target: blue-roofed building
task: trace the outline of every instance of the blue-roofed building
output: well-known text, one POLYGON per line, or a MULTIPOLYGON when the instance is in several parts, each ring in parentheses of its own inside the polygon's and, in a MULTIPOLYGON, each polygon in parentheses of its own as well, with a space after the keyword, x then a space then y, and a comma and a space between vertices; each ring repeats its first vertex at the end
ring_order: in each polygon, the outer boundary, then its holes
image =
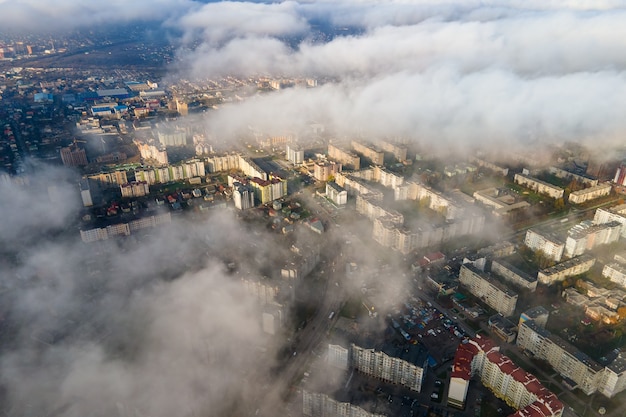
POLYGON ((48 102, 53 101, 54 96, 50 93, 45 93, 41 92, 43 93, 35 93, 34 96, 34 101, 39 103, 40 102, 48 102))

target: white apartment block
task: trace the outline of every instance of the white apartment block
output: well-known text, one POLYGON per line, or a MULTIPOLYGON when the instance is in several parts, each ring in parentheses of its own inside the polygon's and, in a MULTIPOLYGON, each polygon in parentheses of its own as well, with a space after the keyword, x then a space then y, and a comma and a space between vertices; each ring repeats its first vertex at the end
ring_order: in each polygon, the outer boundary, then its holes
POLYGON ((464 408, 468 389, 471 378, 475 375, 479 376, 481 383, 488 388, 498 397, 504 400, 508 405, 517 410, 512 416, 561 417, 564 407, 556 395, 543 386, 536 377, 516 365, 507 357, 501 354, 491 340, 478 336, 459 346, 455 356, 449 385, 448 398, 448 404, 460 408, 464 408))
POLYGON ((154 168, 144 168, 135 170, 135 177, 137 181, 145 181, 150 185, 166 183, 174 181, 184 180, 196 177, 203 177, 206 175, 204 162, 199 160, 190 160, 178 165, 171 165, 154 168))
POLYGON ((614 221, 613 222, 593 225, 582 223, 573 227, 569 232, 565 244, 564 255, 571 258, 579 255, 600 245, 613 243, 619 240, 621 229, 621 223, 614 221))
POLYGON ((311 417, 386 417, 386 415, 370 413, 355 405, 345 402, 339 402, 329 397, 328 395, 319 393, 312 393, 304 389, 302 393, 303 399, 303 415, 311 417))
POLYGON ((375 189, 370 185, 365 182, 362 178, 349 174, 338 172, 335 177, 335 182, 342 187, 345 188, 349 195, 366 195, 371 198, 381 201, 383 200, 383 193, 375 189))
POLYGON ((340 206, 347 204, 347 192, 344 188, 340 186, 335 182, 329 181, 326 185, 326 195, 335 205, 340 206))
POLYGON ((227 171, 232 170, 238 170, 242 172, 247 176, 254 178, 260 178, 264 180, 268 180, 268 174, 259 167, 251 158, 245 157, 239 154, 228 154, 224 155, 207 158, 206 163, 210 173, 227 171))
MULTIPOLYGON (((390 356, 384 352, 373 349, 363 348, 352 344, 350 350, 350 358, 351 366, 358 371, 372 377, 403 386, 417 392, 421 391, 422 385, 426 370, 427 364, 427 355, 423 352, 419 352, 420 348, 412 345, 409 346, 418 354, 410 355, 412 360, 408 361, 396 356, 390 356)), ((405 353, 404 347, 399 349, 403 351, 399 353, 405 353)))
POLYGON ((537 278, 540 284, 551 285, 557 282, 562 281, 571 276, 579 275, 588 271, 592 268, 595 263, 596 259, 588 255, 581 255, 581 256, 573 258, 567 261, 557 264, 552 267, 539 271, 537 278))
POLYGON ((491 272, 497 274, 507 281, 519 287, 527 289, 535 292, 537 284, 537 276, 532 276, 520 270, 504 260, 492 260, 491 272))
POLYGON ((242 278, 241 281, 244 289, 248 294, 252 296, 262 305, 271 304, 275 304, 277 300, 277 297, 280 291, 277 285, 269 280, 262 281, 255 279, 242 278))
POLYGON ((407 254, 415 250, 437 245, 461 236, 482 233, 485 225, 485 216, 472 213, 463 218, 438 226, 427 224, 422 225, 419 229, 413 230, 406 228, 396 222, 391 218, 379 217, 374 220, 373 230, 372 235, 374 240, 382 246, 389 247, 402 253, 407 254))
POLYGON ((304 151, 299 145, 293 144, 286 144, 286 159, 294 165, 301 165, 304 161, 304 151))
POLYGON ((540 327, 530 319, 520 324, 517 343, 520 348, 531 353, 537 358, 545 360, 562 376, 572 381, 587 395, 599 392, 609 398, 626 388, 626 369, 622 360, 619 356, 611 365, 604 367, 593 360, 570 344, 540 327))
POLYGON ((141 158, 149 160, 153 160, 162 165, 168 165, 168 156, 166 150, 161 148, 154 145, 143 143, 135 140, 135 144, 140 152, 141 158))
POLYGON ((534 251, 541 251, 549 258, 557 262, 561 260, 566 245, 557 237, 550 233, 546 233, 533 229, 529 229, 525 236, 524 244, 534 251))
POLYGON ((404 222, 404 218, 402 214, 396 211, 382 207, 381 202, 367 195, 358 195, 356 199, 356 209, 359 214, 366 216, 370 221, 378 218, 383 217, 397 224, 401 224, 404 222))
POLYGON ((254 191, 252 187, 246 184, 246 185, 237 182, 233 184, 233 199, 235 207, 240 210, 246 210, 254 207, 254 191))
POLYGON ((384 152, 371 145, 359 141, 353 140, 351 142, 352 149, 359 154, 370 160, 375 165, 383 165, 384 161, 384 152))
POLYGON ((540 194, 544 194, 550 197, 555 199, 562 198, 564 194, 564 190, 561 188, 540 180, 523 174, 515 174, 514 181, 518 184, 530 189, 540 194))
POLYGON ((328 349, 327 362, 333 366, 344 370, 348 370, 349 366, 349 349, 343 347, 339 345, 328 344, 328 349))
POLYGON ((595 213, 593 222, 596 224, 601 224, 608 223, 613 221, 617 221, 622 225, 621 232, 621 237, 626 237, 626 204, 622 204, 608 208, 598 208, 595 213))
POLYGON ((616 283, 622 287, 626 289, 626 267, 618 263, 611 263, 604 266, 602 273, 603 276, 610 279, 610 281, 616 283))
POLYGON ((221 172, 240 169, 240 160, 241 156, 238 154, 225 154, 227 155, 215 156, 206 159, 207 166, 210 173, 221 172))
POLYGON ((571 203, 576 204, 580 204, 585 202, 591 200, 605 196, 607 196, 610 194, 612 187, 609 183, 602 183, 589 188, 573 192, 569 195, 568 200, 571 203))
POLYGON ((479 270, 473 266, 468 264, 461 265, 459 276, 459 282, 469 290, 474 295, 498 312, 507 317, 514 313, 518 297, 518 294, 498 282, 486 273, 479 270))

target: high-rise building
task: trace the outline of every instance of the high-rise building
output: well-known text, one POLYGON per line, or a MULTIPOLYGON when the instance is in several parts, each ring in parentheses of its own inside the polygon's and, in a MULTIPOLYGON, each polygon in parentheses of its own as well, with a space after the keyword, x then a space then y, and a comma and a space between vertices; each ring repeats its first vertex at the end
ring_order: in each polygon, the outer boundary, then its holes
POLYGON ((327 181, 337 173, 342 171, 342 165, 338 163, 332 162, 320 161, 322 162, 316 162, 314 166, 314 176, 316 180, 321 181, 327 181))
POLYGON ((518 294, 512 291, 500 283, 488 274, 479 270, 470 264, 463 264, 459 274, 459 282, 463 285, 474 295, 482 300, 493 309, 505 316, 511 316, 515 309, 518 297, 518 294))
POLYGON ((563 413, 564 406, 558 399, 556 395, 543 386, 536 377, 516 365, 507 357, 501 354, 492 341, 477 335, 475 338, 459 345, 455 356, 450 379, 448 395, 448 404, 455 407, 464 408, 471 376, 477 375, 484 386, 488 388, 496 395, 517 411, 512 416, 560 417, 563 413))
POLYGON ((62 161, 65 166, 70 166, 74 167, 79 166, 84 166, 88 164, 85 150, 80 148, 75 144, 69 145, 71 146, 61 148, 60 154, 62 161))
POLYGON ((304 151, 299 145, 293 144, 286 144, 286 159, 290 162, 295 165, 301 165, 304 161, 304 151))
POLYGON ((233 198, 236 209, 245 210, 254 207, 254 190, 250 185, 237 182, 233 183, 233 198))
POLYGON ((616 185, 622 186, 626 185, 626 161, 625 161, 620 164, 615 173, 615 175, 613 181, 616 185))

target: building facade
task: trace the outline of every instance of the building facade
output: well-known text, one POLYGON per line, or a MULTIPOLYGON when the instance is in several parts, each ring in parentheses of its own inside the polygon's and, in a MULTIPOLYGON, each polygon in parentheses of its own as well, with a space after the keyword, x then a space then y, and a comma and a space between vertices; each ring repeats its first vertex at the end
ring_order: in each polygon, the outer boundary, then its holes
POLYGON ((72 167, 83 166, 87 165, 88 163, 85 150, 76 146, 74 143, 70 146, 61 148, 60 153, 61 158, 63 165, 72 167))
POLYGON ((602 183, 588 188, 570 193, 568 200, 570 203, 577 204, 581 204, 588 201, 605 196, 611 195, 610 194, 612 187, 609 183, 602 183))
POLYGON ((362 155, 366 158, 370 160, 374 165, 383 165, 384 161, 384 152, 378 149, 372 145, 360 141, 352 140, 351 145, 355 152, 362 155))
POLYGON ((557 262, 561 261, 565 248, 565 244, 561 239, 550 233, 541 232, 535 229, 529 229, 525 235, 524 244, 534 251, 541 251, 549 258, 557 262))
POLYGON ((347 168, 358 171, 360 168, 360 159, 358 156, 351 152, 329 143, 328 148, 328 157, 340 163, 347 168))
POLYGON ((542 270, 538 273, 537 278, 540 284, 551 285, 557 282, 562 281, 571 276, 579 275, 588 271, 592 268, 595 263, 596 259, 588 255, 583 255, 542 270))
POLYGON ((460 408, 464 408, 470 380, 473 376, 478 376, 483 385, 490 389, 496 396, 504 400, 508 405, 517 410, 512 416, 558 417, 562 415, 564 407, 555 394, 550 391, 539 382, 536 377, 514 364, 511 359, 501 354, 491 340, 478 336, 466 343, 460 344, 456 351, 450 379, 448 395, 448 404, 460 408))
POLYGON ((340 206, 347 204, 347 192, 344 188, 340 186, 334 181, 329 181, 326 185, 326 195, 335 205, 340 206))
POLYGON ((468 264, 461 265, 459 276, 459 282, 463 285, 474 295, 498 312, 507 317, 514 313, 518 297, 518 294, 505 287, 487 274, 468 264))
POLYGON ((312 393, 304 389, 302 393, 303 401, 303 415, 311 417, 386 417, 386 415, 370 413, 363 409, 355 405, 345 402, 339 402, 329 397, 328 395, 319 393, 312 393))
MULTIPOLYGON (((520 324, 517 341, 518 347, 530 353, 539 359, 545 360, 562 376, 569 379, 577 387, 588 396, 599 390, 600 385, 603 380, 604 367, 599 364, 577 349, 557 336, 553 335, 548 331, 540 327, 531 319, 520 324)), ((622 378, 626 379, 626 375, 621 375, 622 378)))
POLYGON ((564 194, 564 189, 532 177, 523 174, 515 174, 514 181, 518 184, 530 189, 540 194, 544 194, 550 197, 555 199, 562 198, 564 194))

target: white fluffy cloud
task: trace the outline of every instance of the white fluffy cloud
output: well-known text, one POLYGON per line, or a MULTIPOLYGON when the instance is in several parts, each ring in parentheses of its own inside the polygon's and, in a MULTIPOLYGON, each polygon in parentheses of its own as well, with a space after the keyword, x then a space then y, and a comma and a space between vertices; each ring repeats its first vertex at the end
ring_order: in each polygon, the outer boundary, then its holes
MULTIPOLYGON (((308 76, 334 80, 320 89, 283 91, 217 112, 206 124, 225 135, 249 125, 279 127, 316 120, 343 134, 406 135, 423 140, 472 146, 483 142, 525 144, 532 141, 588 140, 615 141, 624 134, 624 100, 626 60, 621 52, 626 46, 626 13, 623 2, 519 2, 462 2, 396 1, 291 2, 281 5, 256 4, 255 8, 266 13, 282 10, 289 19, 310 21, 310 35, 294 46, 278 36, 269 36, 262 23, 256 28, 226 26, 230 41, 219 35, 220 19, 214 15, 205 33, 210 34, 197 49, 179 54, 179 66, 173 67, 175 76, 210 78, 229 74, 286 77, 308 76), (322 41, 313 34, 319 22, 346 28, 322 41)), ((214 14, 223 13, 226 22, 233 5, 229 3, 217 3, 210 8, 214 14)))

